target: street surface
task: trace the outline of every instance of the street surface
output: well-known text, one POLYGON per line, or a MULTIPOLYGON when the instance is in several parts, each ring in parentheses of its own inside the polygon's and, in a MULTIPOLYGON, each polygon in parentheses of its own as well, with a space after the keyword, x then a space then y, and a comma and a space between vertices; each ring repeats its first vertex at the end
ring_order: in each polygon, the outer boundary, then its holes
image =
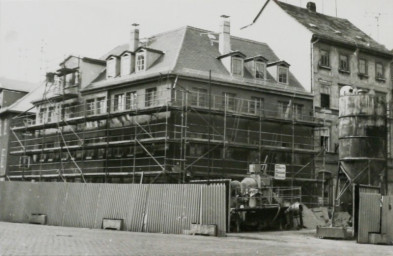
POLYGON ((300 231, 230 234, 224 238, 195 236, 140 233, 118 231, 96 230, 87 229, 10 223, 0 222, 0 255, 112 255, 244 255, 358 255, 393 255, 393 246, 371 245, 358 244, 354 241, 322 240, 314 237, 315 231, 304 230, 300 231))

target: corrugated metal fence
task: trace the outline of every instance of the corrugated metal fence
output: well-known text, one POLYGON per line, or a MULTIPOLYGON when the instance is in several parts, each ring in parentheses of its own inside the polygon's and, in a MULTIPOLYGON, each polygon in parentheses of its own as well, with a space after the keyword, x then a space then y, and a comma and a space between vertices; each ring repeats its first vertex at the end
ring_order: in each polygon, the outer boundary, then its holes
POLYGON ((179 234, 185 229, 189 229, 191 223, 210 224, 216 224, 219 236, 224 235, 226 230, 226 200, 225 185, 221 184, 206 185, 202 184, 90 184, 68 183, 39 183, 17 182, 0 182, 0 221, 28 223, 30 214, 46 214, 48 225, 92 228, 101 229, 103 218, 118 219, 123 219, 123 230, 142 232, 157 232, 179 234))

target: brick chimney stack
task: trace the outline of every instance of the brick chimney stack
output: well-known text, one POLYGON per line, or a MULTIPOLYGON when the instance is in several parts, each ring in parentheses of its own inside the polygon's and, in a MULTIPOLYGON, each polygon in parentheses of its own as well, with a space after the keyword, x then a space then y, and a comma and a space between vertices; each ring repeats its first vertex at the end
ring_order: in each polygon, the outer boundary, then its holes
POLYGON ((230 25, 229 16, 225 15, 222 15, 221 18, 220 28, 219 39, 219 50, 222 55, 229 53, 231 51, 230 32, 230 25))

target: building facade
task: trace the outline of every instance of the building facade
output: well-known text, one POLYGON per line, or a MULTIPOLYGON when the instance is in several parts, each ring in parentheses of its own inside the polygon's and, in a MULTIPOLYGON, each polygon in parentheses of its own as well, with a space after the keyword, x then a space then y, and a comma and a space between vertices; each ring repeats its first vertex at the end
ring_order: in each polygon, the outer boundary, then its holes
MULTIPOLYGON (((77 94, 64 95, 64 81, 72 81, 72 68, 66 67, 53 74, 49 74, 47 88, 61 88, 63 94, 59 96, 46 92, 41 100, 33 102, 37 109, 36 115, 25 116, 14 122, 11 129, 22 137, 12 145, 11 153, 25 159, 24 164, 12 166, 7 174, 10 179, 54 181, 133 183, 183 183, 191 179, 244 178, 251 164, 262 164, 262 168, 266 173, 274 175, 275 164, 284 164, 286 168, 286 179, 275 181, 277 185, 303 185, 304 201, 315 202, 319 181, 314 172, 314 158, 315 154, 313 134, 315 126, 312 95, 304 89, 291 72, 289 63, 278 58, 267 44, 231 36, 229 20, 224 17, 218 33, 191 27, 185 27, 151 37, 143 41, 139 39, 139 28, 133 25, 129 44, 119 46, 103 56, 104 68, 90 81, 83 83, 85 71, 78 74, 80 81, 76 86, 77 94)), ((96 60, 100 67, 102 62, 96 60)))
MULTIPOLYGON (((392 76, 392 70, 391 63, 393 55, 385 47, 374 40, 346 19, 329 16, 318 12, 315 3, 311 2, 307 3, 307 7, 303 8, 287 4, 279 1, 267 0, 251 24, 242 29, 243 36, 257 40, 263 39, 291 63, 293 72, 306 89, 314 95, 314 104, 315 116, 324 127, 317 127, 315 131, 315 142, 320 150, 316 163, 317 172, 322 176, 329 177, 337 172, 338 152, 338 115, 340 88, 349 85, 359 90, 372 91, 377 95, 383 96, 387 102, 391 102, 392 76), (291 38, 290 47, 284 38, 291 38), (276 26, 272 29, 271 24, 272 20, 276 26)), ((391 142, 388 151, 389 158, 391 158, 391 142)), ((332 190, 330 185, 330 192, 326 190, 326 196, 331 195, 332 190)))
POLYGON ((9 160, 8 153, 8 149, 10 138, 12 134, 10 130, 10 123, 12 118, 16 116, 19 112, 14 110, 14 105, 22 98, 28 93, 38 86, 35 84, 1 77, 0 80, 0 180, 4 180, 4 177, 9 161, 13 162, 17 162, 19 158, 17 157, 11 157, 9 160))

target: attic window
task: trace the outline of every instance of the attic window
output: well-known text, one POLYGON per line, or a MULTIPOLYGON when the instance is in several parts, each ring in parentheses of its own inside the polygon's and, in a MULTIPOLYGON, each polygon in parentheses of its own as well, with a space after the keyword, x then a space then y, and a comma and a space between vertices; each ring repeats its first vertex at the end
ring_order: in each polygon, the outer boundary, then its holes
POLYGON ((256 63, 255 61, 255 78, 264 79, 265 79, 265 76, 266 64, 262 62, 257 61, 256 63))
POLYGON ((279 83, 288 84, 288 68, 286 67, 279 66, 278 69, 278 81, 279 83))
POLYGON ((114 57, 110 58, 107 62, 107 78, 112 78, 116 76, 116 59, 117 58, 114 57))
POLYGON ((146 63, 145 52, 141 52, 136 55, 136 72, 140 71, 144 71, 146 68, 146 63))
POLYGON ((131 73, 131 57, 130 53, 125 53, 121 58, 121 76, 128 75, 131 73))
POLYGON ((232 74, 234 75, 243 76, 243 59, 235 57, 232 57, 232 74))
POLYGON ((314 23, 309 23, 309 26, 313 28, 318 28, 317 25, 313 24, 314 23))

